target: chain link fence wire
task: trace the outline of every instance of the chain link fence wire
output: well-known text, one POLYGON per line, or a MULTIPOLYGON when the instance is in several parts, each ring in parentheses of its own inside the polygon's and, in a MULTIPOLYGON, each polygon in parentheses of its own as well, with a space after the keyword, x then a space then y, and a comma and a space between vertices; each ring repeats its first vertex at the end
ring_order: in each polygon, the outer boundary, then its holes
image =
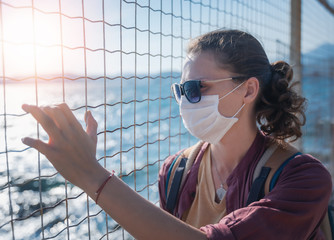
MULTIPOLYGON (((321 4, 323 1, 304 1, 302 11, 302 64, 303 68, 302 75, 302 79, 303 93, 308 100, 307 115, 307 122, 303 132, 304 136, 303 141, 305 150, 322 160, 333 173, 334 149, 334 110, 333 106, 334 100, 334 14, 321 4)), ((328 6, 334 6, 333 0, 328 6)))
MULTIPOLYGON (((131 0, 1 0, 0 5, 0 210, 0 239, 133 239, 130 235, 103 211, 81 190, 62 178, 43 155, 21 143, 20 139, 25 135, 47 141, 47 135, 31 116, 20 110, 23 103, 42 105, 66 102, 84 127, 83 117, 86 110, 90 110, 99 123, 98 132, 97 158, 101 165, 116 172, 130 187, 155 204, 159 204, 157 177, 162 162, 171 154, 196 142, 183 127, 177 105, 170 94, 170 84, 180 81, 186 43, 193 37, 218 28, 237 28, 251 33, 262 42, 271 61, 280 60, 289 60, 290 52, 290 15, 290 1, 242 0, 227 1, 213 0, 171 0, 165 1, 131 0)), ((333 89, 333 55, 325 55, 333 52, 333 16, 317 0, 303 1, 302 10, 302 38, 303 92, 309 99, 308 121, 303 141, 305 152, 310 152, 329 164, 333 153, 333 89)))

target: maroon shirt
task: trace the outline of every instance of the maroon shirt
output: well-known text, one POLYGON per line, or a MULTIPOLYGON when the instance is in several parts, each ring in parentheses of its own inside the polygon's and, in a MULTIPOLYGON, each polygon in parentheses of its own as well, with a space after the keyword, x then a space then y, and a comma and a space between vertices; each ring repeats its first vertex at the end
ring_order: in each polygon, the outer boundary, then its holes
MULTIPOLYGON (((226 194, 226 207, 227 215, 216 224, 212 224, 201 227, 209 239, 324 239, 319 226, 326 212, 328 203, 332 188, 331 177, 329 173, 319 161, 310 155, 298 155, 285 166, 275 186, 271 192, 262 199, 246 206, 247 197, 252 183, 253 175, 257 163, 266 149, 268 138, 261 133, 258 133, 253 143, 244 157, 230 175, 227 180, 228 190, 226 194)), ((199 166, 204 152, 208 145, 206 142, 202 147, 192 167, 187 174, 186 180, 181 190, 174 214, 176 217, 181 218, 183 213, 190 208, 195 196, 199 166)), ((168 169, 175 158, 179 153, 167 158, 160 171, 159 179, 160 207, 166 210, 166 202, 165 189, 168 169)))

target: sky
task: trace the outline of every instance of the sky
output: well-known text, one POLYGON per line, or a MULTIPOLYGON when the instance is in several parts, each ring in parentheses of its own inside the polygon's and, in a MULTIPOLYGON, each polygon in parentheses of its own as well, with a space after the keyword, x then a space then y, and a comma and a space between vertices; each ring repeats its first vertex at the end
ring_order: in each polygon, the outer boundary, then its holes
MULTIPOLYGON (((0 61, 1 65, 0 75, 12 79, 23 79, 36 76, 47 78, 52 75, 62 76, 63 71, 65 76, 94 76, 128 74, 154 73, 168 71, 181 71, 187 42, 191 38, 211 30, 223 27, 236 28, 250 32, 262 42, 270 59, 281 58, 288 58, 290 25, 289 15, 290 1, 251 1, 203 0, 201 5, 196 0, 191 2, 186 0, 153 1, 141 0, 136 1, 92 0, 4 0, 0 1, 1 11, 0 61), (106 24, 102 24, 103 16, 106 24)), ((317 1, 303 1, 303 21, 310 23, 303 29, 306 40, 310 35, 316 21, 313 21, 315 8, 322 8, 317 1)), ((301 46, 305 53, 329 41, 328 34, 320 34, 301 46)), ((320 18, 329 18, 321 14, 320 18)))

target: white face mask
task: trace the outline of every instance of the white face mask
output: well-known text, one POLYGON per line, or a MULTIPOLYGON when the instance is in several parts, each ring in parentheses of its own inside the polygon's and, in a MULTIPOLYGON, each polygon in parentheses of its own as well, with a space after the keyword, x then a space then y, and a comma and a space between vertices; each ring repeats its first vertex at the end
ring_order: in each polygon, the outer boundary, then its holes
POLYGON ((196 137, 204 141, 214 144, 218 143, 223 137, 226 133, 238 120, 235 116, 241 111, 245 104, 243 104, 237 112, 231 117, 225 117, 219 113, 218 108, 219 101, 227 96, 233 92, 243 84, 242 83, 221 98, 217 95, 210 95, 202 96, 200 102, 196 103, 191 103, 187 100, 185 96, 181 96, 180 107, 180 113, 182 117, 184 125, 191 134, 196 137))

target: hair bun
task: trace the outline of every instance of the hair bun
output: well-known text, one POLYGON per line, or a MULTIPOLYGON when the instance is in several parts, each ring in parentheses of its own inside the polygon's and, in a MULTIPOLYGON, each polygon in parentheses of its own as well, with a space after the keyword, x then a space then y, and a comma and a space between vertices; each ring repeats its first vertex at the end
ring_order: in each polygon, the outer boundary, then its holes
POLYGON ((259 111, 258 112, 257 121, 261 126, 261 130, 269 135, 273 135, 275 139, 281 140, 292 137, 296 139, 302 135, 301 126, 305 124, 305 99, 296 92, 294 88, 295 83, 290 84, 293 77, 293 71, 290 65, 284 61, 278 61, 271 64, 272 77, 267 88, 263 90, 262 95, 259 101, 258 106, 259 111))
POLYGON ((271 64, 272 77, 271 78, 271 86, 273 90, 273 88, 280 93, 286 92, 289 86, 289 84, 293 78, 293 72, 292 68, 289 64, 284 61, 278 61, 271 64))
POLYGON ((274 75, 277 75, 275 74, 280 75, 275 78, 283 78, 284 78, 288 80, 289 83, 292 80, 293 76, 293 70, 291 66, 287 63, 284 61, 277 61, 271 64, 271 70, 273 75, 273 79, 274 77, 275 79, 274 75))

